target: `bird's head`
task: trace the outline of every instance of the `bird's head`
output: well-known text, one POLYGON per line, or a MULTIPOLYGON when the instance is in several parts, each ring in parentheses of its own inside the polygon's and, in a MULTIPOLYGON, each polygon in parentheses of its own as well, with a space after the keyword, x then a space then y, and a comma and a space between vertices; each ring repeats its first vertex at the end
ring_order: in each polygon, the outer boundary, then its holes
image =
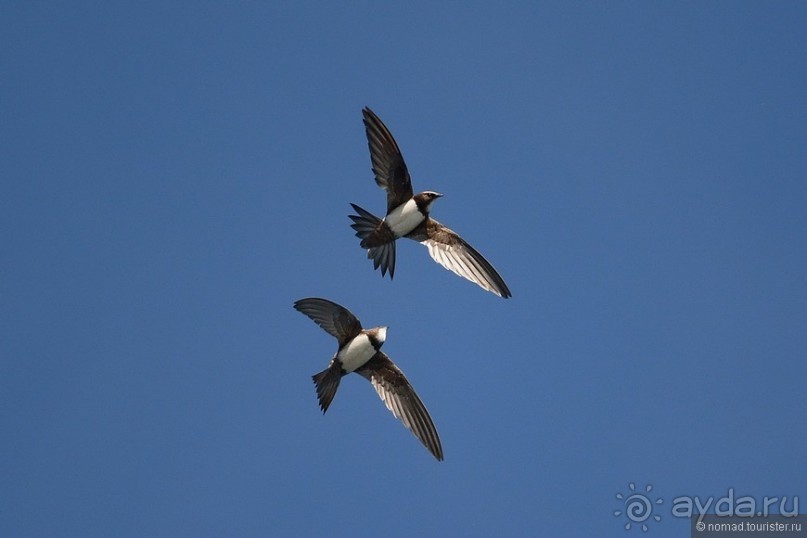
POLYGON ((377 349, 382 346, 386 339, 387 332, 388 326, 383 326, 381 327, 377 327, 369 331, 371 338, 376 344, 377 349))
POLYGON ((433 203, 439 198, 443 196, 443 194, 432 191, 425 191, 413 196, 420 209, 425 213, 429 212, 433 203))

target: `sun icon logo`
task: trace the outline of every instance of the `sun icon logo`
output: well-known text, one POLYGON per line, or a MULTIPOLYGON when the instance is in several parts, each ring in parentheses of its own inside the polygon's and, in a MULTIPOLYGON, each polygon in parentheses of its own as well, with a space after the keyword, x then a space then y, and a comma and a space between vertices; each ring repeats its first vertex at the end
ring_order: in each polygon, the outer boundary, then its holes
POLYGON ((650 520, 661 521, 661 516, 657 514, 653 514, 654 505, 660 505, 664 502, 662 498, 657 498, 653 501, 648 497, 653 488, 649 483, 644 489, 644 493, 637 493, 635 484, 631 482, 628 486, 631 492, 624 495, 621 493, 616 493, 616 498, 623 502, 624 510, 616 510, 613 512, 615 517, 619 517, 624 513, 628 520, 624 527, 626 531, 630 530, 633 524, 641 525, 642 531, 647 532, 649 528, 647 524, 650 520))

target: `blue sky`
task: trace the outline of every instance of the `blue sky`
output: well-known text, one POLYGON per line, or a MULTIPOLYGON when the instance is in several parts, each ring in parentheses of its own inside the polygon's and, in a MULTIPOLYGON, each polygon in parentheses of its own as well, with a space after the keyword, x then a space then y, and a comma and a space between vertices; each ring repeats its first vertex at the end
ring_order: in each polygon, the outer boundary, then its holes
POLYGON ((795 496, 806 506, 807 208, 807 5, 801 2, 417 3, 109 3, 4 2, 0 7, 0 355, 0 533, 4 536, 420 536, 685 536, 689 522, 670 514, 676 497, 795 496), (371 106, 392 130, 409 165, 415 189, 443 192, 432 213, 479 249, 505 277, 514 297, 504 301, 440 268, 415 242, 400 244, 394 282, 375 273, 348 225, 349 201, 383 213, 385 195, 373 182, 360 110, 371 106), (310 376, 325 367, 336 349, 333 339, 291 306, 308 295, 329 298, 351 309, 366 326, 389 325, 385 350, 403 369, 429 409, 442 438, 446 461, 438 463, 385 409, 366 380, 346 377, 327 416, 320 414, 310 376), (633 482, 635 490, 660 499, 646 534, 619 512, 633 482))

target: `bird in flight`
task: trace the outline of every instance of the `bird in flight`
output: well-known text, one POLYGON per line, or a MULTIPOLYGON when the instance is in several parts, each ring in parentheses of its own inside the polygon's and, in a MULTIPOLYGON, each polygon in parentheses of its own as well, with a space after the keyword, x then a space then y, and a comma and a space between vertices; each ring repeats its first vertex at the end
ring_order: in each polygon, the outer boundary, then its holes
POLYGON ((387 213, 384 219, 379 218, 355 204, 350 204, 357 214, 349 216, 362 248, 368 249, 368 258, 373 260, 374 269, 381 268, 382 278, 388 272, 393 279, 396 259, 396 239, 404 237, 420 242, 426 246, 432 258, 445 268, 491 292, 503 298, 511 298, 511 293, 501 276, 485 258, 455 232, 429 216, 432 205, 442 194, 432 191, 425 191, 414 195, 408 170, 398 146, 389 130, 373 111, 366 107, 362 111, 371 157, 372 168, 377 185, 387 191, 387 213))
POLYGON ((434 424, 426 408, 403 373, 380 349, 386 338, 387 327, 378 327, 363 329, 360 322, 350 311, 331 301, 320 298, 306 298, 294 302, 294 308, 309 317, 322 328, 337 339, 339 348, 326 369, 312 376, 323 415, 327 411, 337 391, 341 378, 349 373, 354 372, 369 380, 389 411, 404 424, 439 461, 443 460, 442 446, 434 424))

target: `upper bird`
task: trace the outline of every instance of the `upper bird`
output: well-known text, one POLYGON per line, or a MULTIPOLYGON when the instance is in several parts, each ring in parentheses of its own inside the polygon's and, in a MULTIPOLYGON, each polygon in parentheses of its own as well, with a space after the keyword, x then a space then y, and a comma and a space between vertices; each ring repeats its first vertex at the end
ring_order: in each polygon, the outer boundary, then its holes
POLYGON ((321 409, 325 413, 334 397, 342 377, 352 372, 356 372, 370 381, 387 408, 416 436, 438 461, 443 461, 443 452, 439 437, 430 415, 407 379, 398 367, 380 349, 386 338, 387 326, 363 330, 359 321, 350 311, 331 301, 319 298, 306 298, 294 302, 294 308, 308 316, 328 333, 337 338, 339 347, 328 368, 313 376, 321 409))
POLYGON ((432 191, 425 191, 414 195, 408 170, 398 146, 389 130, 373 111, 366 107, 362 111, 376 184, 387 191, 387 216, 382 220, 355 204, 350 204, 358 214, 349 216, 353 222, 351 226, 361 240, 361 247, 368 249, 368 258, 373 259, 374 269, 381 267, 382 277, 388 270, 392 279, 394 275, 396 253, 395 241, 402 236, 426 245, 432 258, 446 268, 503 298, 511 297, 510 291, 502 278, 485 258, 456 233, 430 217, 429 213, 432 205, 442 194, 432 191))

